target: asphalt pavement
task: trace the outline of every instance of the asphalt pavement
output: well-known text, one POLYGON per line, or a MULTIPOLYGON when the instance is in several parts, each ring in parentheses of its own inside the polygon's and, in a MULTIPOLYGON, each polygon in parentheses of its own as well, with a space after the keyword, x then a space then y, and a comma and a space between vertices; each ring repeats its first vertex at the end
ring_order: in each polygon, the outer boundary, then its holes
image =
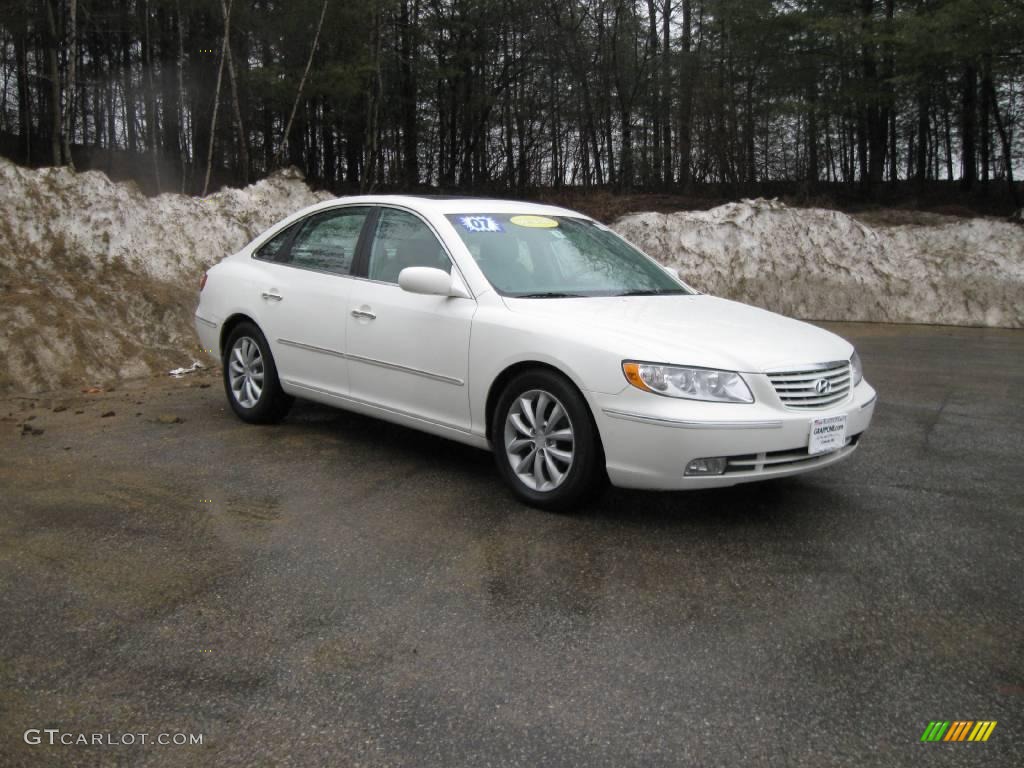
POLYGON ((0 400, 0 766, 833 766, 1020 766, 1024 756, 1024 331, 828 324, 856 343, 880 399, 872 428, 849 461, 800 477, 715 491, 668 494, 613 490, 574 516, 542 512, 520 505, 501 484, 487 453, 363 417, 304 403, 279 427, 247 427, 228 410, 216 373, 130 382, 101 393, 67 392, 0 400), (920 742, 921 734, 932 721, 997 721, 987 742, 920 742), (154 743, 198 736, 202 744, 154 743))

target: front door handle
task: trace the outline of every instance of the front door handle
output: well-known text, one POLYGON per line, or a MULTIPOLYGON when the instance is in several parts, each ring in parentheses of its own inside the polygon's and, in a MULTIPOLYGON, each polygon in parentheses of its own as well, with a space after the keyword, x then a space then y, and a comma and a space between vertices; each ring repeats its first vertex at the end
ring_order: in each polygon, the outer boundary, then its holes
POLYGON ((350 314, 355 318, 360 319, 365 319, 372 320, 376 318, 376 316, 373 312, 357 309, 353 309, 350 314))
POLYGON ((264 291, 261 295, 265 300, 281 301, 284 297, 280 294, 272 291, 264 291))

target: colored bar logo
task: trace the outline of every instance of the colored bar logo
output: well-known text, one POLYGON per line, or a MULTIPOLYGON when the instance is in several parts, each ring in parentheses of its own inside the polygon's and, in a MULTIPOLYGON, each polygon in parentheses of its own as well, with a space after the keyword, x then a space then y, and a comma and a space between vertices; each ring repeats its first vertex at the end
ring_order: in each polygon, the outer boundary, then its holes
POLYGON ((958 742, 967 741, 978 742, 987 741, 995 728, 997 721, 930 721, 920 739, 921 742, 958 742))

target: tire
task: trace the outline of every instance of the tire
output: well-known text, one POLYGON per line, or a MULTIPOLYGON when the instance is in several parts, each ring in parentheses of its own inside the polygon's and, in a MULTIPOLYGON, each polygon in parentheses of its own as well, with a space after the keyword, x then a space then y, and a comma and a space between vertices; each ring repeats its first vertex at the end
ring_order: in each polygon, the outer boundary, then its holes
POLYGON ((493 450, 500 474, 519 499, 532 506, 554 511, 568 511, 577 507, 584 501, 604 489, 606 482, 603 452, 597 430, 587 404, 574 386, 563 376, 551 370, 535 369, 518 374, 502 391, 492 416, 491 433, 493 450), (538 441, 538 430, 543 441, 538 441))
POLYGON ((289 411, 294 399, 282 390, 273 358, 265 337, 256 325, 250 322, 241 322, 231 332, 224 347, 223 366, 223 380, 228 401, 237 416, 248 423, 266 424, 279 422, 289 411))

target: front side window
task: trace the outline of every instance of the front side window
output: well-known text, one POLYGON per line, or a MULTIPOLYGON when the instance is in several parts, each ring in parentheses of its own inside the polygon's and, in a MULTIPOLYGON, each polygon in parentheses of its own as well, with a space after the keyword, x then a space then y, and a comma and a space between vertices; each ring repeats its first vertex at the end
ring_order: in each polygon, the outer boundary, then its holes
POLYGON ((290 248, 286 263, 293 266, 345 275, 349 274, 353 262, 360 233, 370 209, 364 207, 328 211, 310 217, 296 236, 290 248))
POLYGON ((450 273, 451 262, 430 228, 418 217, 405 211, 382 207, 371 246, 368 268, 368 278, 382 282, 397 283, 399 274, 406 267, 420 266, 437 268, 450 273))
POLYGON ((665 272, 662 268, 603 226, 588 220, 570 217, 505 214, 457 214, 447 216, 490 283, 500 294, 512 297, 543 298, 547 297, 684 294, 690 293, 665 272))

